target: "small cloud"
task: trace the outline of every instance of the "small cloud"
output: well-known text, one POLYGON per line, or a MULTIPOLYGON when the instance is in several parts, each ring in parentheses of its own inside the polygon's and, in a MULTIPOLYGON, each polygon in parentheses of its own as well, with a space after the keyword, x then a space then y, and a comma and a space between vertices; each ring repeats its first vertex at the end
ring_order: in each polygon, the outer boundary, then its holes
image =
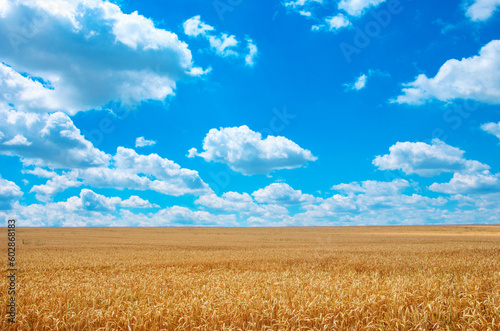
POLYGON ((152 146, 156 144, 156 141, 152 140, 148 140, 141 136, 136 139, 135 145, 136 149, 138 147, 152 146))
MULTIPOLYGON (((233 35, 226 33, 217 33, 215 28, 201 21, 200 14, 187 20, 183 23, 184 33, 191 37, 201 37, 208 41, 211 50, 220 57, 231 57, 244 58, 246 64, 250 66, 254 66, 254 59, 257 52, 257 48, 254 42, 248 37, 246 38, 248 53, 245 55, 243 54, 244 50, 240 45, 239 40, 233 35)), ((193 71, 201 75, 208 71, 195 70, 193 71)))
POLYGON ((255 63, 255 61, 254 60, 257 55, 258 50, 256 45, 253 42, 253 40, 247 37, 247 45, 248 53, 245 58, 245 61, 248 66, 252 67, 255 63))
POLYGON ((187 20, 183 23, 184 32, 186 35, 196 37, 200 35, 205 36, 209 30, 210 31, 216 30, 211 26, 201 21, 201 19, 200 15, 197 15, 187 20))
POLYGON ((352 90, 356 90, 358 91, 364 88, 365 88, 367 80, 367 78, 368 78, 366 74, 362 74, 354 82, 350 84, 345 84, 343 85, 352 90))
POLYGON ((473 21, 485 21, 489 19, 493 14, 500 6, 500 0, 475 0, 473 4, 472 4, 467 8, 466 15, 473 21))
POLYGON ((326 30, 331 32, 335 32, 343 28, 344 28, 348 27, 352 25, 351 23, 343 14, 339 13, 338 15, 332 17, 328 17, 324 18, 324 23, 326 24, 314 25, 311 27, 312 31, 317 31, 326 30))
POLYGON ((500 138, 500 122, 496 123, 492 123, 486 123, 482 125, 481 124, 481 129, 486 132, 496 136, 499 140, 500 138))

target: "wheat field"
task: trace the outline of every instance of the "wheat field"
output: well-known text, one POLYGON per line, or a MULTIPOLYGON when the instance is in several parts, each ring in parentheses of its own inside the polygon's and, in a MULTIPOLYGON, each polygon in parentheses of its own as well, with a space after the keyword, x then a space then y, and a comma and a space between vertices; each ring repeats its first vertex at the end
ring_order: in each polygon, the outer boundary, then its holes
MULTIPOLYGON (((14 327, 19 330, 500 330, 500 226, 461 226, 265 228, 17 228, 17 321, 14 327)), ((5 317, 7 300, 7 278, 2 276, 1 304, 5 317)), ((7 262, 7 231, 5 227, 0 244, 7 262)), ((4 316, 0 329, 13 328, 4 316)))

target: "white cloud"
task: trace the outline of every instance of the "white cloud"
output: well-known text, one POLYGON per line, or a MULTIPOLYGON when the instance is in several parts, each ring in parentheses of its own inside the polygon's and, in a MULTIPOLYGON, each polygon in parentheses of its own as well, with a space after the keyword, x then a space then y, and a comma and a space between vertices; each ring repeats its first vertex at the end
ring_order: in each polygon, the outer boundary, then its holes
POLYGON ((321 4, 324 2, 321 0, 297 0, 293 1, 290 1, 284 2, 284 6, 293 8, 306 6, 307 5, 317 3, 317 4, 321 4))
POLYGON ((500 5, 500 0, 475 0, 467 9, 466 14, 471 20, 476 21, 484 21, 490 18, 500 5))
POLYGON ((431 145, 421 142, 399 142, 389 148, 390 153, 382 156, 378 156, 373 160, 373 164, 382 170, 395 170, 400 169, 407 174, 416 174, 422 176, 433 176, 445 172, 475 172, 489 169, 489 167, 477 161, 471 160, 467 160, 463 158, 464 151, 454 147, 450 146, 438 139, 433 139, 431 145))
POLYGON ((377 6, 387 0, 341 0, 338 5, 338 8, 345 11, 352 16, 359 16, 363 15, 368 8, 377 6))
POLYGON ((30 193, 36 193, 36 198, 40 201, 48 202, 58 193, 62 192, 69 188, 74 187, 78 187, 82 185, 82 182, 78 181, 74 173, 66 174, 58 176, 53 177, 46 182, 45 184, 41 185, 36 185, 31 188, 30 193))
POLYGON ((482 125, 481 124, 481 129, 484 131, 496 136, 499 140, 500 138, 500 122, 496 123, 486 123, 482 125))
POLYGON ((244 50, 242 47, 239 47, 240 43, 234 35, 230 35, 226 33, 217 33, 215 28, 202 21, 200 15, 197 15, 183 22, 184 33, 191 37, 202 37, 208 41, 212 51, 219 56, 224 57, 233 57, 244 58, 246 65, 253 66, 255 63, 255 59, 257 52, 257 47, 253 40, 248 37, 246 37, 248 53, 245 55, 243 54, 244 50))
POLYGON ((23 173, 31 174, 32 175, 43 178, 52 178, 58 176, 58 175, 56 172, 47 170, 39 167, 35 167, 34 169, 30 170, 22 170, 23 173))
POLYGON ((424 224, 441 213, 436 213, 437 209, 446 204, 447 200, 441 197, 437 198, 431 198, 415 194, 402 194, 411 186, 406 180, 398 179, 391 182, 365 181, 360 183, 356 182, 345 184, 334 185, 332 188, 343 193, 331 196, 318 205, 309 205, 305 207, 306 212, 295 214, 292 221, 297 225, 330 225, 335 224, 339 225, 400 224, 424 224))
POLYGON ((365 74, 361 74, 360 76, 356 78, 356 80, 352 83, 347 83, 343 85, 348 89, 358 91, 364 88, 365 88, 367 82, 368 76, 365 74))
POLYGON ((182 168, 174 162, 156 154, 144 155, 137 154, 135 150, 119 147, 116 154, 111 159, 112 166, 72 170, 59 176, 54 177, 42 185, 34 186, 31 191, 37 193, 37 199, 44 201, 50 200, 56 194, 65 190, 70 187, 75 187, 83 185, 96 188, 109 188, 121 190, 137 190, 141 191, 150 190, 169 195, 178 196, 186 194, 201 195, 212 192, 208 186, 199 176, 197 171, 182 168))
POLYGON ((384 196, 396 195, 400 193, 411 186, 408 181, 401 179, 397 179, 390 182, 383 182, 368 180, 360 183, 354 182, 347 184, 341 184, 335 185, 331 188, 334 190, 343 192, 347 194, 354 194, 361 193, 365 194, 369 196, 378 195, 386 195, 384 196))
POLYGON ((10 140, 3 143, 3 145, 12 146, 27 146, 31 145, 31 141, 30 143, 23 135, 19 134, 17 134, 10 140))
POLYGON ((139 147, 152 146, 156 144, 156 141, 152 140, 147 140, 143 136, 136 138, 135 146, 136 148, 139 147))
POLYGON ((342 14, 340 13, 336 15, 329 17, 325 17, 323 20, 325 24, 315 25, 313 25, 311 29, 314 31, 318 31, 326 29, 327 30, 333 32, 337 31, 343 28, 348 27, 352 25, 350 21, 342 14))
POLYGON ((0 108, 0 128, 4 134, 5 143, 0 143, 0 154, 20 157, 25 165, 32 165, 47 166, 53 168, 85 168, 106 165, 109 160, 109 156, 97 149, 81 135, 80 131, 75 127, 72 121, 66 114, 59 112, 48 114, 27 113, 13 110, 5 111, 0 108))
POLYGON ((200 15, 197 15, 187 20, 183 23, 184 32, 186 35, 196 37, 200 35, 204 36, 206 35, 208 31, 214 31, 213 27, 201 21, 201 19, 200 15))
POLYGON ((238 45, 238 41, 236 39, 233 35, 229 36, 224 33, 219 36, 211 36, 213 35, 208 36, 208 40, 212 49, 219 55, 223 57, 232 56, 238 56, 238 52, 232 49, 238 45))
POLYGON ((434 99, 442 101, 449 101, 455 99, 473 99, 482 102, 492 104, 500 104, 500 40, 493 40, 480 49, 479 55, 460 60, 452 59, 447 61, 443 64, 434 78, 429 78, 423 74, 419 75, 415 81, 405 84, 406 87, 402 89, 403 93, 391 102, 414 104, 422 104, 429 100, 434 99))
POLYGON ((87 189, 82 189, 80 193, 80 197, 81 205, 84 210, 93 211, 109 212, 114 211, 116 207, 135 208, 152 208, 153 206, 148 200, 144 200, 137 196, 132 196, 128 199, 124 200, 118 197, 113 197, 109 198, 99 194, 97 194, 91 190, 87 189))
POLYGON ((223 212, 237 212, 240 216, 251 217, 249 216, 264 217, 268 219, 274 219, 286 217, 288 216, 288 210, 284 207, 272 204, 258 204, 254 202, 252 197, 248 193, 226 192, 220 197, 214 194, 210 194, 202 196, 195 201, 195 203, 209 208, 216 211, 223 212))
POLYGON ((247 65, 251 67, 254 66, 255 62, 255 59, 257 55, 258 50, 256 45, 255 44, 252 39, 248 38, 245 40, 247 41, 247 45, 248 53, 245 57, 245 61, 247 65))
POLYGON ((23 194, 20 188, 13 182, 0 178, 0 210, 9 210, 12 206, 15 201, 22 197, 23 194))
POLYGON ((137 105, 146 100, 163 100, 172 94, 178 80, 204 72, 193 67, 191 53, 186 44, 178 39, 177 35, 168 31, 155 28, 153 22, 137 13, 124 14, 116 4, 101 0, 49 1, 20 0, 10 3, 9 8, 3 10, 0 22, 0 41, 3 46, 0 50, 0 58, 12 68, 2 65, 0 69, 1 87, 4 92, 0 97, 0 102, 13 104, 17 109, 25 111, 64 111, 69 114, 91 109, 99 109, 110 102, 117 102, 129 106, 137 105), (23 35, 27 20, 30 25, 29 36, 23 35), (19 76, 19 72, 28 73, 29 77, 19 76), (156 64, 155 68, 148 67, 152 63, 156 64))
POLYGON ((215 129, 211 129, 204 140, 203 146, 204 152, 198 153, 192 149, 188 152, 190 157, 199 156, 203 158, 207 161, 213 161, 227 164, 232 169, 245 175, 264 174, 268 174, 274 170, 299 168, 303 166, 309 161, 315 161, 317 158, 308 150, 303 149, 292 141, 280 136, 269 136, 263 140, 260 133, 252 131, 246 126, 240 127, 220 128, 220 130, 215 129))
POLYGON ((455 173, 452 179, 447 183, 434 183, 428 188, 431 190, 437 192, 451 194, 483 194, 500 192, 500 174, 493 175, 487 170, 475 173, 455 173))
POLYGON ((252 193, 252 195, 258 203, 265 203, 281 205, 289 205, 304 204, 316 202, 322 200, 316 198, 312 195, 308 194, 304 194, 301 190, 295 190, 286 183, 273 183, 262 189, 260 189, 252 193))

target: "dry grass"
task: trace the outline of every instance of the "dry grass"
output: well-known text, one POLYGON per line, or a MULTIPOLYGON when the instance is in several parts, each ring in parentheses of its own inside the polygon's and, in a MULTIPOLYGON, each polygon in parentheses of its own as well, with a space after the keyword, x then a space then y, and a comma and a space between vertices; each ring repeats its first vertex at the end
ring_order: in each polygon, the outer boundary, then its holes
MULTIPOLYGON (((277 228, 240 229, 212 228, 17 228, 18 298, 18 330, 92 329, 159 330, 406 330, 500 330, 500 226, 427 226, 423 227, 277 228)), ((6 277, 2 277, 1 306, 7 304, 6 277)), ((1 250, 6 262, 6 228, 0 240, 1 250)), ((0 323, 0 329, 6 329, 8 325, 5 318, 0 323)))

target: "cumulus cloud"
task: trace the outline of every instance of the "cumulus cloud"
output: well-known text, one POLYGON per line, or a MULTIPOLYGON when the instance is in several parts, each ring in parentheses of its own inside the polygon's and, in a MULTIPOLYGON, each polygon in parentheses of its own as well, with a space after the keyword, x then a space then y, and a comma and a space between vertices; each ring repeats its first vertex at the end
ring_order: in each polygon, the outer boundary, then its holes
POLYGON ((437 192, 451 194, 477 194, 496 193, 500 192, 500 174, 493 175, 487 170, 474 173, 459 173, 461 172, 454 173, 453 178, 447 183, 434 183, 428 188, 431 190, 437 192))
POLYGON ((59 175, 55 176, 50 179, 44 184, 40 185, 36 185, 31 188, 30 193, 36 193, 37 200, 47 202, 51 200, 56 194, 64 191, 69 188, 82 186, 82 182, 78 181, 74 172, 67 174, 59 175))
POLYGON ((209 208, 216 211, 223 212, 236 212, 241 216, 252 217, 250 216, 259 217, 264 217, 270 219, 274 219, 288 216, 288 210, 284 207, 272 204, 259 204, 255 202, 252 197, 248 193, 226 192, 220 197, 215 194, 210 194, 199 197, 195 202, 195 203, 209 208))
MULTIPOLYGON (((124 200, 118 197, 113 197, 109 198, 102 195, 96 193, 91 190, 87 189, 82 189, 80 193, 80 200, 81 206, 84 210, 91 211, 96 211, 109 212, 114 211, 116 207, 135 208, 152 208, 153 206, 148 200, 144 200, 137 196, 132 196, 128 199, 124 200)), ((78 201, 75 201, 75 204, 78 205, 78 201)))
MULTIPOLYGON (((173 206, 145 214, 132 212, 129 208, 157 208, 159 207, 136 196, 132 196, 125 200, 119 197, 107 197, 96 193, 90 190, 83 189, 78 196, 73 196, 64 201, 41 204, 32 204, 28 206, 24 206, 16 202, 9 213, 9 217, 22 219, 25 226, 233 226, 237 225, 235 215, 215 215, 205 211, 191 210, 185 207, 173 206)), ((6 218, 7 214, 0 212, 0 218, 6 218)))
POLYGON ((500 0, 475 0, 467 9, 466 14, 471 20, 476 21, 484 21, 490 18, 500 5, 500 0))
POLYGON ((464 151, 454 147, 450 146, 438 139, 433 139, 431 145, 421 142, 399 142, 389 148, 390 153, 382 156, 378 156, 373 160, 373 164, 382 170, 395 170, 399 169, 408 174, 415 174, 427 177, 437 175, 444 172, 475 172, 489 169, 488 166, 474 160, 467 160, 463 157, 464 151))
POLYGON ((174 93, 176 81, 197 74, 202 74, 203 70, 193 67, 191 52, 185 43, 180 41, 175 33, 156 28, 151 20, 134 12, 126 15, 116 4, 103 0, 50 1, 18 0, 3 8, 0 24, 0 56, 7 65, 0 65, 0 86, 4 92, 0 97, 0 102, 13 104, 20 111, 64 111, 69 114, 91 109, 98 109, 111 102, 117 102, 129 106, 137 105, 145 100, 163 100, 174 93), (155 68, 148 67, 152 63, 157 64, 155 68), (25 28, 28 23, 30 27, 29 33, 25 28))
POLYGON ((441 67, 435 77, 429 78, 423 74, 419 75, 414 82, 404 84, 403 93, 391 102, 417 105, 422 104, 432 99, 436 99, 442 101, 449 101, 455 99, 471 99, 490 104, 500 104, 500 40, 494 40, 481 48, 478 55, 460 60, 452 59, 445 62, 441 67))
POLYGON ((377 6, 387 0, 341 0, 338 4, 338 8, 345 11, 352 16, 360 16, 364 14, 368 8, 377 6))
POLYGON ((500 138, 500 122, 496 123, 492 123, 486 123, 482 125, 481 124, 481 129, 484 131, 496 136, 499 140, 500 138))
POLYGON ((81 135, 80 130, 76 128, 71 119, 65 114, 61 112, 46 114, 29 113, 12 110, 4 110, 0 109, 0 130, 4 133, 0 140, 0 154, 20 157, 25 165, 47 166, 53 168, 86 168, 107 165, 110 156, 97 149, 81 135))
POLYGON ((83 185, 96 188, 108 188, 122 190, 126 189, 143 191, 150 190, 168 195, 177 196, 187 194, 200 195, 212 192, 208 186, 199 176, 197 171, 183 168, 174 162, 155 154, 141 155, 133 150, 122 147, 118 147, 116 154, 111 159, 110 166, 81 169, 75 169, 52 178, 44 184, 35 186, 30 191, 37 193, 37 199, 44 201, 50 200, 56 194, 65 190, 70 187, 75 187, 83 185))
POLYGON ((147 140, 143 136, 136 138, 135 146, 136 148, 139 147, 152 146, 156 144, 156 141, 152 140, 147 140))
POLYGON ((183 22, 184 33, 191 37, 200 37, 206 39, 209 43, 211 50, 220 57, 244 57, 246 65, 251 66, 255 64, 255 58, 258 50, 256 45, 251 38, 246 37, 248 54, 242 56, 244 49, 239 47, 240 43, 234 35, 230 35, 226 33, 217 33, 215 28, 201 21, 201 15, 197 15, 183 22))
POLYGON ((424 223, 436 213, 436 209, 446 204, 447 200, 441 197, 437 198, 431 198, 415 194, 403 194, 411 185, 405 180, 397 179, 391 182, 367 181, 335 185, 331 188, 342 193, 333 195, 317 205, 309 205, 305 207, 306 212, 294 215, 293 219, 296 224, 313 224, 317 225, 342 224, 362 225, 367 224, 387 224, 424 223))
POLYGON ((10 210, 14 202, 21 198, 23 194, 20 188, 13 182, 4 179, 0 177, 0 210, 10 210))
POLYGON ((264 174, 269 175, 273 170, 286 169, 290 169, 302 167, 309 161, 314 161, 318 158, 314 156, 310 151, 302 148, 292 141, 284 137, 278 136, 269 136, 263 140, 260 133, 252 131, 247 126, 235 127, 215 129, 211 129, 204 139, 203 147, 204 151, 199 153, 194 149, 189 150, 189 157, 199 156, 203 158, 207 161, 213 161, 227 164, 233 170, 241 173, 245 175, 264 174))
POLYGON ((316 202, 322 200, 316 198, 312 195, 308 194, 304 194, 301 190, 295 190, 286 183, 273 183, 262 189, 260 189, 252 193, 252 195, 258 203, 265 203, 281 205, 291 205, 304 204, 316 202))

